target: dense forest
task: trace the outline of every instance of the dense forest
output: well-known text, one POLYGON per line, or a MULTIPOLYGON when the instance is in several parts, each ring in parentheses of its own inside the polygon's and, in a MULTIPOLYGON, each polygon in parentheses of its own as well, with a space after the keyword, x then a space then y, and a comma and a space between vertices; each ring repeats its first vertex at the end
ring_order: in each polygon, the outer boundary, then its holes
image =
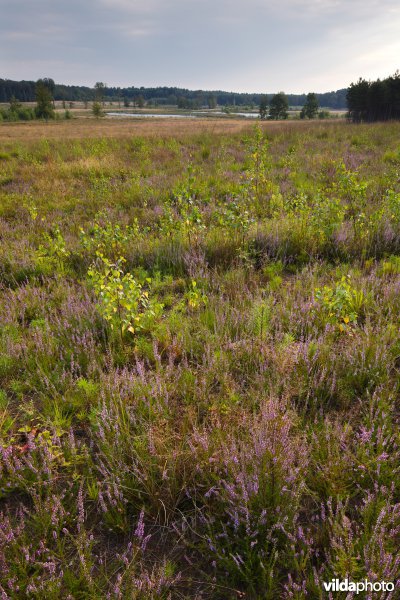
POLYGON ((360 78, 356 84, 352 83, 347 92, 347 102, 349 113, 349 118, 354 122, 366 122, 383 121, 400 118, 400 74, 397 70, 395 74, 383 80, 369 81, 360 78))
MULTIPOLYGON (((218 106, 259 106, 262 94, 239 93, 220 91, 191 90, 174 87, 161 87, 149 88, 132 86, 127 88, 111 87, 105 86, 104 91, 104 99, 108 101, 126 99, 131 103, 141 97, 148 103, 163 105, 177 105, 182 108, 200 108, 206 106, 212 107, 218 106)), ((13 97, 22 102, 35 102, 35 81, 14 81, 6 79, 0 79, 0 102, 9 102, 13 97)), ((95 99, 95 89, 85 86, 71 86, 60 84, 54 84, 54 100, 77 101, 89 101, 95 99)), ((320 106, 335 109, 345 109, 347 88, 316 95, 320 106)), ((306 100, 306 94, 287 94, 288 101, 291 106, 303 106, 306 100)))
MULTIPOLYGON (((159 87, 149 88, 132 86, 127 88, 109 87, 104 84, 97 84, 92 88, 85 86, 71 86, 55 83, 48 78, 52 85, 51 93, 54 99, 60 101, 90 101, 99 98, 99 88, 101 92, 101 99, 106 102, 117 101, 124 102, 126 107, 132 103, 140 106, 146 104, 156 106, 175 106, 188 109, 197 109, 205 107, 227 106, 258 107, 262 99, 268 99, 267 95, 218 91, 191 90, 174 87, 159 87)), ((381 80, 369 81, 361 78, 346 89, 316 94, 319 106, 334 109, 348 109, 348 118, 354 122, 369 122, 400 118, 400 72, 381 80)), ((0 104, 15 100, 22 102, 34 102, 36 98, 35 91, 36 81, 14 81, 0 78, 0 104)), ((305 106, 307 94, 287 94, 287 99, 290 106, 295 107, 305 106)))

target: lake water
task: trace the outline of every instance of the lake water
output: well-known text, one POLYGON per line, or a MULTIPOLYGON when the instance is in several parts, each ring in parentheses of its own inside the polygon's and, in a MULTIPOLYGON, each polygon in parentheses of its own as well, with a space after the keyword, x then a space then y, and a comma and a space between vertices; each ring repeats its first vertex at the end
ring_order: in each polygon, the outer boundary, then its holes
POLYGON ((231 116, 239 116, 247 118, 259 118, 259 114, 257 113, 251 113, 239 112, 237 113, 231 113, 231 116))
POLYGON ((137 118, 167 118, 185 119, 202 118, 212 116, 217 116, 221 115, 226 116, 235 117, 235 116, 247 118, 258 118, 259 115, 256 113, 248 113, 244 112, 232 113, 227 114, 221 111, 222 112, 202 112, 190 114, 186 114, 144 113, 135 113, 113 112, 107 112, 106 115, 112 117, 137 118))
POLYGON ((199 118, 195 115, 177 114, 164 114, 142 113, 134 113, 112 112, 107 112, 106 114, 107 116, 116 117, 139 118, 199 118))

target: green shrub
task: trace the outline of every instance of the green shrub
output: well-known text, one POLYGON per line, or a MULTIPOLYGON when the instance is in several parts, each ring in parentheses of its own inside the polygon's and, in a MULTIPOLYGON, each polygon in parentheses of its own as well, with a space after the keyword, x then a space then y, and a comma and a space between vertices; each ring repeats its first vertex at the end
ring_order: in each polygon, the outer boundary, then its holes
MULTIPOLYGON (((126 260, 120 257, 116 263, 112 263, 98 251, 97 253, 100 270, 94 264, 88 271, 89 282, 99 300, 98 308, 101 315, 110 325, 112 329, 119 331, 122 340, 126 331, 134 335, 139 331, 150 331, 154 326, 155 321, 161 316, 163 308, 162 304, 149 297, 149 293, 139 281, 135 280, 131 273, 123 273, 122 265, 126 260)), ((151 279, 147 278, 145 284, 151 284, 151 279)))
POLYGON ((327 286, 315 289, 315 298, 321 312, 325 323, 330 323, 338 327, 340 332, 350 331, 351 327, 357 325, 358 320, 364 304, 365 298, 362 290, 357 290, 351 286, 349 277, 344 276, 341 280, 334 288, 327 286))

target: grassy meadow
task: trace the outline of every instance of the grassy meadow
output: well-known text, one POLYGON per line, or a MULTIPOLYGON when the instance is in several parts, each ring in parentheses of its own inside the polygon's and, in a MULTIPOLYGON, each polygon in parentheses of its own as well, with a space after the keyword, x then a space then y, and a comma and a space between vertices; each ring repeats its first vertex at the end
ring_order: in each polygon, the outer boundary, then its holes
MULTIPOLYGON (((400 357, 400 123, 365 125, 300 122, 252 124, 242 121, 133 122, 79 119, 55 123, 1 124, 0 138, 0 597, 6 599, 242 599, 260 600, 329 598, 322 585, 333 578, 396 582, 400 569, 399 431, 400 357)), ((379 593, 379 600, 398 599, 398 591, 379 593)))

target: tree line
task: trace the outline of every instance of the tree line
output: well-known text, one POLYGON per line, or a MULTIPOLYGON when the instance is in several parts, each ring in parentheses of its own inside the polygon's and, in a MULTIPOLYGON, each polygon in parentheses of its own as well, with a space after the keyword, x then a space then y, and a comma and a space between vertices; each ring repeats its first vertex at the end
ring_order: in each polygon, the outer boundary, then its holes
MULTIPOLYGON (((259 114, 261 119, 269 119, 280 120, 288 118, 289 103, 288 96, 283 92, 279 92, 273 96, 270 100, 266 94, 261 97, 259 108, 259 114)), ((316 93, 311 92, 307 94, 303 107, 300 112, 300 119, 306 119, 323 118, 329 117, 329 112, 323 110, 319 110, 319 105, 318 98, 316 93)))
POLYGON ((370 81, 360 78, 357 83, 352 83, 349 88, 346 96, 348 108, 348 118, 354 122, 366 122, 383 121, 400 118, 400 74, 398 70, 394 75, 388 77, 382 80, 370 81))
MULTIPOLYGON (((126 88, 109 86, 104 86, 104 101, 118 101, 137 102, 140 97, 148 104, 169 105, 178 106, 182 108, 200 108, 206 106, 213 108, 217 106, 243 106, 254 107, 259 106, 262 94, 241 93, 229 92, 218 90, 211 91, 199 90, 192 90, 175 87, 139 87, 131 86, 126 88)), ((21 102, 35 102, 36 81, 14 81, 7 79, 0 79, 0 103, 8 103, 13 98, 21 102)), ((54 83, 53 97, 57 101, 78 101, 87 102, 96 100, 96 91, 94 87, 82 86, 73 86, 54 83)), ((335 109, 345 109, 347 88, 340 90, 317 94, 319 105, 335 109)), ((303 106, 306 101, 306 94, 287 94, 288 101, 291 106, 303 106)))
POLYGON ((261 118, 286 119, 288 107, 303 107, 300 113, 301 118, 323 117, 324 111, 319 111, 320 106, 337 109, 348 109, 348 119, 354 122, 369 122, 400 118, 400 72, 382 80, 370 81, 360 78, 356 83, 352 83, 349 88, 322 94, 313 93, 305 94, 285 94, 281 92, 272 96, 271 100, 264 94, 232 93, 234 92, 191 90, 174 87, 159 87, 149 88, 132 86, 127 88, 111 87, 98 81, 93 88, 85 86, 69 86, 55 83, 51 78, 44 78, 37 81, 14 81, 0 78, 0 103, 9 103, 10 107, 7 112, 3 109, 1 117, 11 119, 52 118, 53 114, 49 107, 49 100, 68 101, 96 102, 117 101, 127 107, 131 105, 142 107, 146 105, 172 105, 188 109, 197 109, 207 106, 211 108, 233 106, 259 107, 261 118), (27 109, 20 102, 36 102, 39 94, 39 102, 35 109, 27 109), (46 103, 47 109, 40 108, 40 99, 47 95, 46 103))
MULTIPOLYGON (((9 107, 0 109, 0 121, 4 120, 9 121, 16 121, 21 120, 26 121, 34 119, 43 119, 47 120, 56 118, 56 114, 54 108, 54 93, 55 85, 53 80, 48 78, 38 80, 35 84, 35 96, 36 106, 32 108, 25 106, 13 95, 9 101, 9 107)), ((65 111, 65 118, 71 118, 69 111, 65 111)))

